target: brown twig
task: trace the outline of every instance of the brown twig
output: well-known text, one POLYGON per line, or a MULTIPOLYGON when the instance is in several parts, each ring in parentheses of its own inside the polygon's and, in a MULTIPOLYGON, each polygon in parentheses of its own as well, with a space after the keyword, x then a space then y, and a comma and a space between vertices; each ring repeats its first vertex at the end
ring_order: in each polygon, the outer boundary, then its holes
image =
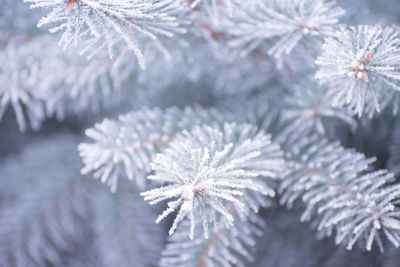
POLYGON ((362 77, 361 77, 364 82, 368 82, 369 80, 368 76, 365 70, 365 67, 369 62, 372 58, 374 54, 372 51, 367 57, 361 64, 362 64, 363 68, 360 67, 360 65, 353 67, 352 71, 360 73, 362 74, 362 77))

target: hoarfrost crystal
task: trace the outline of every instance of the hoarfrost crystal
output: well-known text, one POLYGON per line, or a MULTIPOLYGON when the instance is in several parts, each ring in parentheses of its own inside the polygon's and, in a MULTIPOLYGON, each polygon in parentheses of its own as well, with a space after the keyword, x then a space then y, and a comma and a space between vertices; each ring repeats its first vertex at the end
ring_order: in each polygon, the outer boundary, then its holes
POLYGON ((233 226, 234 218, 233 213, 245 215, 249 207, 246 200, 249 191, 257 192, 267 196, 274 196, 275 192, 267 183, 269 179, 276 179, 282 165, 281 153, 278 146, 271 143, 269 136, 262 133, 257 133, 256 129, 248 125, 224 124, 223 131, 209 126, 197 127, 190 133, 185 131, 182 136, 172 143, 168 149, 162 154, 158 154, 151 165, 155 173, 147 178, 167 183, 166 185, 141 194, 153 205, 161 201, 176 198, 168 202, 168 208, 157 218, 158 222, 176 210, 179 210, 169 233, 173 234, 179 222, 189 215, 191 223, 190 238, 194 237, 195 218, 199 214, 202 219, 205 237, 208 237, 208 226, 210 222, 216 225, 223 224, 227 227, 233 226))
POLYGON ((87 50, 91 50, 89 57, 106 47, 111 58, 114 56, 113 47, 124 42, 128 49, 133 50, 141 67, 145 68, 145 62, 143 54, 143 42, 150 40, 154 42, 164 53, 165 51, 157 37, 161 36, 172 38, 175 33, 185 33, 184 29, 179 28, 179 23, 174 15, 185 7, 180 1, 162 0, 164 1, 153 0, 149 1, 143 0, 136 1, 128 0, 71 0, 67 1, 63 0, 23 0, 32 3, 31 7, 48 7, 53 9, 49 15, 41 19, 38 24, 39 27, 46 24, 53 23, 60 24, 50 29, 51 32, 64 31, 60 41, 60 45, 65 48, 72 44, 76 47, 80 38, 88 37, 87 43, 83 53, 87 50))
POLYGON ((323 46, 323 53, 316 61, 318 69, 316 76, 321 82, 328 83, 336 94, 332 104, 339 106, 348 105, 360 116, 363 114, 364 108, 368 103, 373 103, 376 111, 381 111, 380 102, 385 102, 385 98, 392 97, 390 90, 400 90, 400 33, 397 27, 391 27, 371 26, 361 25, 363 26, 345 28, 336 32, 334 36, 327 38, 323 46))
POLYGON ((232 27, 229 31, 234 37, 230 45, 244 47, 244 52, 246 53, 260 46, 266 40, 271 39, 277 42, 270 48, 269 53, 279 57, 285 54, 289 54, 296 45, 304 38, 309 35, 320 35, 325 36, 329 35, 333 32, 340 17, 344 15, 345 11, 336 5, 336 1, 312 0, 287 0, 283 1, 273 0, 268 0, 264 1, 254 1, 253 5, 244 2, 239 10, 239 14, 234 16, 232 27))

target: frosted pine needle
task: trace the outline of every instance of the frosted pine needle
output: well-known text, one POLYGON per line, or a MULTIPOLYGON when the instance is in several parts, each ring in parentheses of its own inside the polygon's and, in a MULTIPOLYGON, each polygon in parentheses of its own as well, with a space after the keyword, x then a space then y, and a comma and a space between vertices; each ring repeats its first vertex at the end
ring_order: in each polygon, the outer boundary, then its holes
POLYGON ((332 103, 336 106, 340 106, 347 105, 361 116, 365 107, 369 103, 374 103, 376 112, 381 110, 380 103, 386 94, 385 90, 390 89, 400 90, 400 45, 399 30, 395 27, 389 27, 383 28, 379 26, 361 26, 357 27, 350 27, 337 32, 334 36, 327 38, 323 47, 323 54, 315 61, 319 69, 315 78, 331 85, 332 90, 337 94, 332 103))
POLYGON ((312 0, 303 0, 305 1, 293 0, 280 1, 274 0, 267 0, 265 1, 257 1, 252 5, 244 1, 242 7, 234 17, 232 27, 229 31, 235 38, 231 41, 231 45, 237 47, 243 47, 243 53, 246 54, 260 45, 266 40, 274 40, 274 45, 270 48, 269 53, 279 57, 285 54, 289 54, 296 45, 305 37, 318 35, 325 36, 331 34, 339 21, 339 18, 345 14, 344 10, 336 5, 336 1, 312 0))
POLYGON ((14 111, 20 131, 26 130, 26 122, 25 115, 26 113, 33 129, 39 129, 46 116, 44 101, 45 97, 41 91, 36 89, 41 77, 37 74, 40 70, 40 58, 34 53, 41 48, 41 44, 37 42, 33 42, 26 46, 26 49, 19 49, 13 44, 9 44, 4 50, 0 51, 0 76, 0 119, 8 106, 11 105, 14 111))
POLYGON ((167 183, 164 186, 142 193, 145 199, 152 205, 168 199, 167 209, 158 217, 157 222, 163 219, 174 211, 179 211, 168 234, 173 234, 179 222, 188 216, 191 222, 190 238, 193 238, 195 226, 195 217, 201 217, 205 236, 208 237, 208 223, 222 224, 228 227, 234 224, 233 212, 243 215, 248 211, 246 200, 247 191, 253 191, 269 196, 274 196, 274 190, 268 186, 266 177, 271 178, 276 178, 277 174, 281 169, 282 164, 281 153, 278 146, 271 143, 270 137, 262 133, 257 134, 256 129, 247 125, 225 124, 223 131, 208 126, 196 127, 191 133, 186 132, 163 153, 156 156, 151 166, 155 174, 147 178, 167 183))
POLYGON ((157 43, 157 46, 162 47, 157 38, 161 36, 170 38, 174 36, 174 33, 184 33, 184 29, 179 28, 179 23, 174 15, 178 11, 182 12, 184 5, 179 1, 165 0, 161 1, 157 0, 75 0, 23 0, 32 3, 31 7, 45 7, 52 8, 50 14, 39 21, 38 26, 55 23, 58 25, 50 29, 51 32, 64 31, 60 41, 60 45, 65 48, 71 45, 77 46, 79 40, 83 38, 87 39, 86 46, 82 52, 90 51, 89 58, 104 48, 107 48, 111 59, 114 56, 113 47, 120 43, 125 43, 129 50, 133 50, 138 60, 140 66, 144 68, 145 64, 143 53, 143 42, 150 40, 157 43))

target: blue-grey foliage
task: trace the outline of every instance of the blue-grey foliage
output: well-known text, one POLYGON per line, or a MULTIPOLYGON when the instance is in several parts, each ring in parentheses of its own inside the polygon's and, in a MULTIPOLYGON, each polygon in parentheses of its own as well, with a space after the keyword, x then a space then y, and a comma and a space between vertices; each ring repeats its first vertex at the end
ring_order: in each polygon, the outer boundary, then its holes
POLYGON ((200 266, 396 266, 400 259, 400 141, 399 113, 400 95, 400 5, 399 1, 346 0, 0 0, 0 261, 2 266, 200 266))

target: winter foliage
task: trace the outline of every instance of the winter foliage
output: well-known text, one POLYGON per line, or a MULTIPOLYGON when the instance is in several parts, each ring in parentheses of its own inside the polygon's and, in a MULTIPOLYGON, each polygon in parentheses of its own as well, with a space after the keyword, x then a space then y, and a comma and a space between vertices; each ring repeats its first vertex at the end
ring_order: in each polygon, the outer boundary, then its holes
POLYGON ((400 213, 394 204, 398 201, 400 192, 398 186, 388 184, 393 180, 393 175, 385 170, 367 171, 375 159, 366 159, 364 155, 347 150, 314 134, 306 142, 294 139, 286 143, 287 146, 298 146, 294 149, 289 147, 289 151, 295 151, 286 159, 288 168, 284 180, 281 184, 279 190, 282 196, 280 202, 291 207, 296 199, 301 198, 306 204, 306 208, 301 218, 304 222, 312 220, 312 224, 324 235, 336 234, 335 243, 347 243, 347 249, 351 249, 356 241, 360 239, 364 242, 367 250, 371 250, 371 246, 375 240, 382 251, 384 249, 378 231, 383 231, 391 242, 397 247, 400 245, 399 241, 400 213))
POLYGON ((180 209, 169 232, 170 236, 175 231, 177 224, 186 217, 190 217, 190 239, 194 237, 195 218, 201 216, 204 230, 204 236, 208 238, 209 222, 221 227, 221 223, 227 227, 231 226, 235 220, 231 213, 237 213, 244 216, 252 206, 258 208, 255 203, 263 199, 246 191, 253 191, 272 198, 276 193, 267 183, 268 179, 276 178, 282 167, 283 163, 279 146, 270 143, 269 137, 247 125, 224 124, 221 131, 210 126, 196 127, 191 133, 183 132, 183 137, 178 137, 163 154, 157 154, 151 166, 155 174, 148 177, 148 179, 163 182, 167 185, 142 193, 144 199, 150 201, 151 205, 167 199, 178 198, 168 202, 168 208, 158 217, 157 223, 174 211, 180 209), (267 181, 259 182, 257 178, 267 181))
POLYGON ((294 87, 292 92, 285 98, 285 103, 287 107, 282 113, 283 119, 292 122, 284 130, 287 132, 291 132, 297 130, 301 130, 301 132, 307 131, 309 129, 314 129, 321 134, 325 134, 324 118, 338 119, 348 124, 351 129, 357 128, 357 123, 353 116, 354 114, 351 110, 343 109, 332 106, 331 101, 332 94, 330 95, 327 86, 321 86, 315 83, 306 83, 302 86, 298 86, 294 87))
POLYGON ((112 191, 116 190, 119 177, 126 177, 130 180, 136 179, 136 183, 143 188, 145 183, 143 177, 142 172, 147 173, 151 171, 150 163, 156 153, 164 149, 176 136, 181 130, 190 130, 196 124, 202 124, 207 122, 218 121, 222 122, 223 120, 216 110, 206 110, 199 107, 195 108, 187 108, 183 110, 176 108, 171 108, 164 111, 158 108, 152 109, 145 109, 133 112, 120 116, 118 120, 106 120, 92 128, 86 130, 86 135, 93 139, 95 143, 81 143, 78 148, 86 166, 80 171, 84 174, 94 171, 94 177, 109 185, 112 191))
POLYGON ((143 55, 141 51, 140 44, 147 39, 154 41, 159 48, 164 50, 156 35, 159 35, 171 38, 178 32, 182 33, 185 31, 179 29, 179 23, 173 13, 178 13, 182 3, 178 1, 164 0, 166 1, 128 1, 124 0, 116 1, 102 0, 98 1, 88 0, 70 0, 66 1, 62 0, 55 1, 51 0, 23 0, 32 3, 31 7, 43 7, 52 8, 50 14, 40 20, 38 24, 39 27, 46 24, 53 23, 62 23, 50 29, 51 32, 63 31, 59 44, 65 48, 71 44, 76 46, 80 38, 87 38, 86 44, 83 52, 90 49, 94 50, 88 55, 91 57, 101 49, 107 48, 110 58, 114 57, 113 47, 119 43, 124 42, 126 47, 134 52, 141 67, 145 67, 143 55), (132 36, 138 36, 142 37, 133 39, 132 36))
POLYGON ((361 117, 365 105, 374 105, 375 111, 380 111, 380 103, 391 97, 389 90, 399 90, 400 88, 398 84, 400 79, 399 71, 400 53, 400 44, 399 31, 397 27, 393 27, 369 26, 363 25, 356 28, 352 27, 338 31, 333 37, 327 38, 323 46, 323 54, 315 61, 319 68, 316 78, 324 82, 330 82, 332 87, 336 89, 337 93, 333 100, 333 105, 348 105, 361 117))
POLYGON ((235 225, 228 228, 224 225, 214 228, 210 234, 209 238, 205 239, 200 233, 190 240, 187 236, 187 231, 190 231, 190 225, 187 220, 183 221, 180 230, 169 238, 169 242, 161 253, 162 257, 160 260, 159 265, 163 267, 178 266, 217 266, 221 265, 226 266, 245 266, 245 264, 251 263, 254 259, 252 255, 252 249, 263 234, 262 229, 267 225, 256 215, 252 211, 245 217, 241 217, 236 214, 232 214, 235 218, 235 225), (190 251, 187 256, 182 256, 182 250, 190 251))
POLYGON ((243 2, 232 27, 228 32, 234 36, 231 46, 244 46, 246 52, 256 48, 266 40, 274 40, 273 46, 268 50, 269 54, 279 57, 285 54, 289 54, 296 45, 304 38, 311 36, 311 40, 317 36, 329 36, 337 25, 339 18, 345 14, 344 10, 336 5, 335 1, 313 0, 306 0, 302 1, 292 0, 283 1, 275 0, 270 0, 266 1, 251 1, 255 4, 250 4, 243 2))
POLYGON ((400 5, 399 1, 353 0, 17 0, 0 0, 0 262, 5 266, 160 266, 164 267, 265 266, 397 266, 400 259, 400 145, 399 109, 400 71, 400 5))
POLYGON ((0 118, 2 116, 8 106, 12 106, 18 122, 19 127, 22 131, 26 129, 26 122, 24 112, 25 107, 33 129, 39 129, 41 121, 45 118, 45 106, 43 97, 40 91, 35 89, 38 83, 39 77, 38 73, 40 69, 39 65, 36 63, 41 60, 31 52, 33 50, 37 50, 42 43, 36 43, 32 45, 29 45, 28 49, 19 50, 13 45, 8 46, 0 52, 0 62, 9 62, 9 64, 2 64, 0 67, 0 98, 1 102, 0 111, 0 118))

